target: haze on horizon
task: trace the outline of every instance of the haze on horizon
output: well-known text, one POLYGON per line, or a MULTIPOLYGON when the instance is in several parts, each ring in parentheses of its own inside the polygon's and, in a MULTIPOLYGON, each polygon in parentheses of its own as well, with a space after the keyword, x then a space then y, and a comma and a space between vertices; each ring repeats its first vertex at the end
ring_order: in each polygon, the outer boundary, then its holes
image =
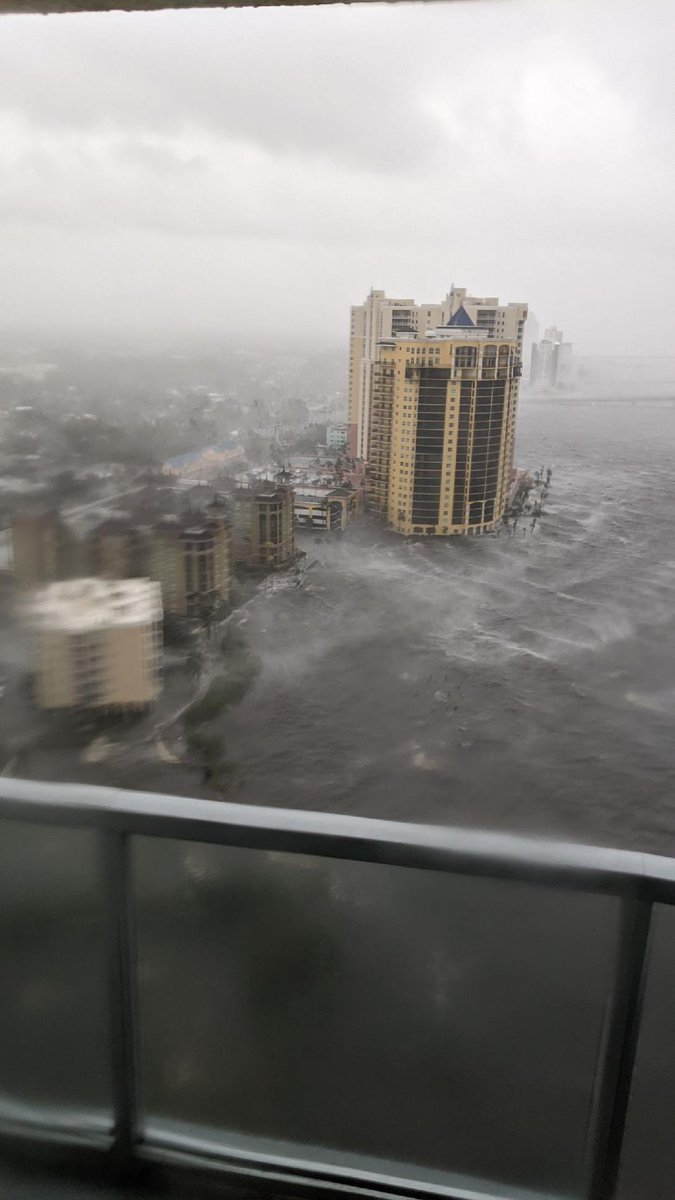
POLYGON ((669 0, 594 0, 478 0, 468 3, 79 15, 4 17, 0 44, 0 269, 6 282, 0 301, 0 334, 11 329, 72 336, 92 331, 149 336, 220 336, 247 344, 267 337, 334 344, 346 339, 349 304, 360 302, 371 285, 421 301, 441 298, 453 281, 474 291, 527 302, 542 324, 558 324, 581 354, 625 354, 627 330, 642 354, 668 354, 673 346, 672 268, 675 159, 671 128, 675 86, 671 57, 675 11, 669 0))

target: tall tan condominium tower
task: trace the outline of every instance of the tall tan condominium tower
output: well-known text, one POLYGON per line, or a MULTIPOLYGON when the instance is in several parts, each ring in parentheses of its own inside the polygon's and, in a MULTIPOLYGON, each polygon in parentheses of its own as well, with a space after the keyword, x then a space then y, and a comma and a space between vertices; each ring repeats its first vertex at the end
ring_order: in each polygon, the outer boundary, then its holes
POLYGON ((370 508, 386 519, 392 528, 406 535, 447 535, 485 532, 495 527, 505 512, 513 454, 515 420, 521 363, 519 338, 476 326, 465 307, 460 307, 445 326, 422 333, 401 333, 380 342, 372 369, 370 409, 370 508))
POLYGON ((520 303, 499 304, 497 297, 470 297, 465 289, 453 286, 443 301, 419 304, 410 298, 396 299, 387 297, 383 291, 372 290, 364 303, 351 308, 349 379, 349 449, 352 456, 367 459, 369 455, 369 440, 372 397, 372 366, 378 359, 378 343, 401 333, 423 334, 447 323, 462 307, 478 328, 487 331, 490 336, 515 340, 521 350, 528 305, 520 303))
POLYGON ((34 683, 36 699, 40 707, 47 709, 85 708, 103 710, 143 709, 156 699, 161 689, 162 611, 160 583, 145 579, 107 580, 96 578, 80 578, 53 583, 35 592, 27 603, 26 617, 33 634, 34 683))

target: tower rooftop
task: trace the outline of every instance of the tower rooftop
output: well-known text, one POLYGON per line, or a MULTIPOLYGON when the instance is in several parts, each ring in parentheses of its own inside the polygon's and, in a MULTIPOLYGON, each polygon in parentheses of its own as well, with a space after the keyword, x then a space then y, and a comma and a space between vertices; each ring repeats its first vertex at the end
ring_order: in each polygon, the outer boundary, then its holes
POLYGON ((475 324, 462 304, 455 314, 452 315, 446 326, 448 328, 475 328, 475 324))

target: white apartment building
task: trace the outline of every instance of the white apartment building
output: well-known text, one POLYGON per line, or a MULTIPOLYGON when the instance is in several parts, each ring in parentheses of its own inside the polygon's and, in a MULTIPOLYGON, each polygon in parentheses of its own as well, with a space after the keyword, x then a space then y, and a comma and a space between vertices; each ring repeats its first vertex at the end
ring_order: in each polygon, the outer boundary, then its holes
POLYGON ((35 696, 40 707, 46 709, 141 709, 152 703, 161 691, 162 627, 161 587, 159 583, 146 579, 113 580, 100 578, 80 578, 50 584, 34 593, 27 603, 26 618, 32 632, 35 696))
POLYGON ((371 290, 365 302, 351 308, 349 376, 349 449, 353 456, 365 459, 369 458, 369 445, 372 399, 372 369, 378 358, 378 344, 399 334, 411 333, 424 334, 445 324, 463 307, 477 328, 487 330, 489 336, 517 341, 522 356, 524 328, 528 310, 526 303, 499 304, 497 297, 478 297, 467 295, 467 289, 453 286, 443 301, 418 304, 411 298, 388 298, 383 291, 371 290))
POLYGON ((341 453, 347 450, 348 444, 348 425, 343 423, 329 423, 326 429, 326 443, 329 449, 335 452, 341 453))
POLYGON ((544 339, 534 343, 532 347, 529 383, 532 388, 554 389, 569 382, 572 372, 572 344, 564 341, 563 331, 556 326, 545 328, 544 339))

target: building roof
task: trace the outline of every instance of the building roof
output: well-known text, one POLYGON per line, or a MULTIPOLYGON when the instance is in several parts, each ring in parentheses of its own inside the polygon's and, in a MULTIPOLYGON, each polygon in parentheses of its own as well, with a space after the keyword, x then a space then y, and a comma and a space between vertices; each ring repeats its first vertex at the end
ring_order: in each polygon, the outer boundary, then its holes
POLYGON ((451 328, 461 327, 466 328, 475 328, 475 324, 462 304, 457 311, 450 319, 447 323, 446 327, 451 328))
POLYGON ((52 583, 34 593, 27 607, 27 620, 33 629, 74 634, 92 632, 114 627, 136 626, 162 620, 161 588, 159 583, 144 578, 140 579, 108 580, 100 578, 79 578, 52 583))
POLYGON ((312 500, 325 500, 335 497, 341 498, 350 495, 353 490, 351 487, 331 486, 305 486, 300 484, 295 492, 295 501, 312 500))
POLYGON ((249 485, 240 485, 233 494, 234 502, 243 501, 248 502, 261 501, 282 500, 294 491, 291 486, 279 484, 269 480, 262 480, 257 483, 249 485))

